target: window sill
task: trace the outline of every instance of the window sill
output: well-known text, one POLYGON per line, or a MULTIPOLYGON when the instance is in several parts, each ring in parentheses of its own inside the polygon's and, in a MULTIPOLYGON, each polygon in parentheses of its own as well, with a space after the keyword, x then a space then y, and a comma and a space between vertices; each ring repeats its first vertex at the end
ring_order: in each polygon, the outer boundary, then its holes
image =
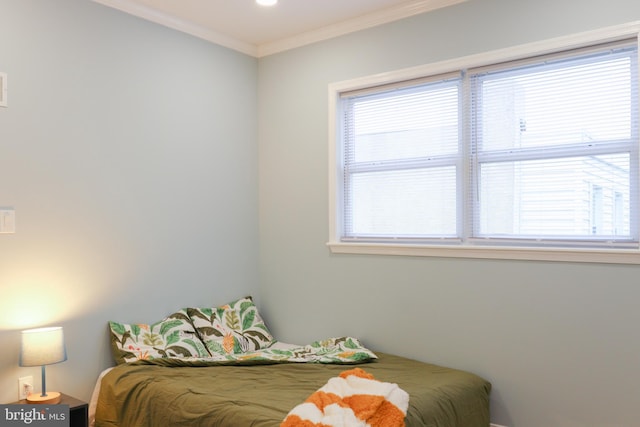
POLYGON ((592 263, 625 264, 640 264, 640 251, 636 249, 613 249, 600 250, 596 249, 526 248, 522 247, 454 246, 413 245, 405 244, 348 243, 331 241, 326 244, 333 254, 354 254, 379 255, 438 257, 447 258, 489 259, 567 262, 592 263))

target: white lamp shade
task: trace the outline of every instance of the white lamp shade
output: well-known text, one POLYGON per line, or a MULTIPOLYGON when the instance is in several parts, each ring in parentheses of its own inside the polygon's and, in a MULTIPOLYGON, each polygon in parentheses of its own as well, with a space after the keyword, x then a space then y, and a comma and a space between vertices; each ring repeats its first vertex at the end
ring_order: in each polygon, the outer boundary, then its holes
POLYGON ((41 366, 58 363, 67 360, 66 348, 65 347, 63 329, 62 327, 47 327, 22 331, 21 347, 19 365, 22 366, 41 366))

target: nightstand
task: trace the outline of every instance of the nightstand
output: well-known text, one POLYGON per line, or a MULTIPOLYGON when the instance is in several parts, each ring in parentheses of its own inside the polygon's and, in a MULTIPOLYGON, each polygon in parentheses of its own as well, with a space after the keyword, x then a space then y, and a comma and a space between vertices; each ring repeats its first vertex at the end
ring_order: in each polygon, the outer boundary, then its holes
MULTIPOLYGON (((88 403, 62 393, 61 394, 61 399, 59 404, 69 405, 70 427, 88 427, 88 403)), ((28 404, 27 400, 19 400, 21 401, 13 402, 13 404, 28 404)))

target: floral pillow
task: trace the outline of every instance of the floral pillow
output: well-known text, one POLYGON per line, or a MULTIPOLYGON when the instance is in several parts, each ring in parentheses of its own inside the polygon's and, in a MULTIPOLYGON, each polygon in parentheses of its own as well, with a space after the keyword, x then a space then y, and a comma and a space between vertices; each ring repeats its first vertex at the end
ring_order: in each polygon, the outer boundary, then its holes
POLYGON ((196 357, 210 357, 209 353, 195 331, 185 309, 183 309, 154 324, 126 324, 110 321, 112 353, 117 364, 131 362, 143 359, 196 357))
POLYGON ((271 346, 275 340, 264 323, 251 297, 246 297, 225 305, 213 308, 188 308, 187 313, 200 337, 211 354, 234 354, 254 351, 271 346))

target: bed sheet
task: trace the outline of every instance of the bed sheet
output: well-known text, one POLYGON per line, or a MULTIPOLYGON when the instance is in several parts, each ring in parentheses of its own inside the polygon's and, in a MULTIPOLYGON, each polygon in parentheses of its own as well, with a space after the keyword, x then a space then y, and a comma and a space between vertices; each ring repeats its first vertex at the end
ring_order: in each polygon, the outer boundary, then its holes
MULTIPOLYGON (((234 427, 248 425, 255 427, 277 427, 292 408, 302 402, 331 378, 350 368, 342 365, 304 364, 280 364, 249 366, 174 367, 129 364, 121 365, 104 374, 95 406, 96 427, 155 427, 162 425, 234 427)), ((360 366, 379 380, 397 384, 411 396, 406 421, 407 427, 485 427, 489 425, 489 403, 490 383, 471 373, 377 352, 378 359, 360 366)))
MULTIPOLYGON (((91 427, 95 427, 95 415, 102 379, 106 374, 115 367, 109 367, 101 372, 98 377, 94 386, 91 397, 88 407, 89 425, 91 427)), ((277 341, 270 347, 274 349, 287 350, 295 348, 300 347, 300 345, 277 341)))

